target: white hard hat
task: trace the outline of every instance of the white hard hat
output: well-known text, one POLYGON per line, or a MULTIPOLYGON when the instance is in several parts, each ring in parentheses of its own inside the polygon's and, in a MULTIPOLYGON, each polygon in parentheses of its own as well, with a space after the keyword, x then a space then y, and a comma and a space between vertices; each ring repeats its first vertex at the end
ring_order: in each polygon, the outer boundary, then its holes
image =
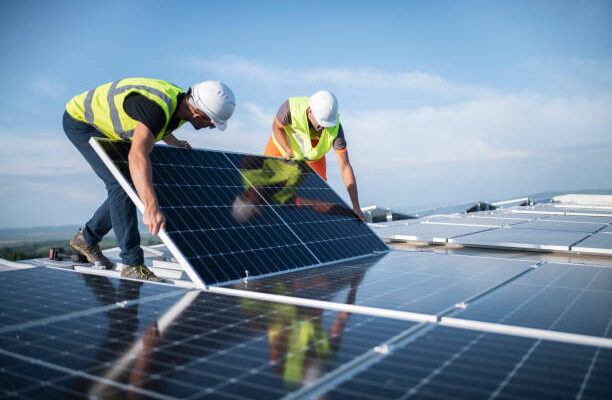
POLYGON ((312 95, 309 100, 309 105, 314 117, 319 124, 325 128, 333 127, 337 125, 338 121, 338 102, 335 96, 331 92, 324 90, 320 90, 312 95))
POLYGON ((235 98, 231 89, 224 84, 218 81, 205 81, 193 85, 191 96, 196 107, 210 117, 212 121, 219 130, 226 130, 226 122, 233 114, 235 107, 235 98))

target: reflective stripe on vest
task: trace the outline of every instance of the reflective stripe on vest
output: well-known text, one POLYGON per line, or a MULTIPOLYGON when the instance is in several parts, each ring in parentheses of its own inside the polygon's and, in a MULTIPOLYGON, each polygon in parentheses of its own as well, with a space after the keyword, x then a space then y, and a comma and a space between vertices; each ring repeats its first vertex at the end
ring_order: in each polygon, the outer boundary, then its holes
MULTIPOLYGON (((128 78, 102 85, 76 96, 68 102, 66 109, 73 118, 88 123, 111 139, 119 140, 124 139, 132 139, 133 133, 137 123, 123 109, 123 100, 131 93, 136 92, 153 101, 161 107, 166 117, 166 122, 155 139, 160 140, 165 136, 168 123, 177 106, 177 97, 183 90, 165 81, 143 78, 128 78)), ((184 122, 180 121, 179 126, 184 122)))
MULTIPOLYGON (((297 160, 304 159, 313 161, 322 158, 332 147, 339 130, 340 117, 338 114, 338 123, 333 127, 324 129, 321 133, 319 141, 314 148, 312 146, 307 111, 309 107, 309 97, 292 97, 288 98, 291 116, 291 124, 283 128, 289 139, 293 154, 293 158, 297 160)), ((273 140, 280 151, 284 154, 282 148, 273 136, 273 140)))

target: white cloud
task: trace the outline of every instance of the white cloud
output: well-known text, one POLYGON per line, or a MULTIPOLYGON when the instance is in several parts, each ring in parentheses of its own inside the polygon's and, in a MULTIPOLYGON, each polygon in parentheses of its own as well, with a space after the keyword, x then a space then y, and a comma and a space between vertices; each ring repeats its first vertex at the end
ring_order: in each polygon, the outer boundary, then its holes
POLYGON ((186 61, 192 68, 209 71, 221 76, 232 77, 270 86, 291 85, 304 85, 317 86, 325 84, 332 84, 336 87, 378 89, 408 90, 447 95, 465 95, 481 97, 494 94, 496 91, 486 87, 454 84, 439 76, 417 71, 387 71, 379 69, 366 67, 350 68, 329 68, 313 67, 294 69, 268 65, 252 60, 234 56, 226 56, 221 58, 211 59, 205 59, 191 58, 186 61))
POLYGON ((3 174, 14 175, 56 175, 83 172, 90 170, 89 166, 77 150, 63 134, 58 132, 40 135, 36 135, 26 132, 12 133, 11 135, 3 133, 3 145, 0 149, 0 157, 3 161, 3 174))
POLYGON ((524 94, 480 99, 442 107, 424 107, 408 110, 377 111, 359 110, 344 113, 343 122, 351 151, 362 152, 364 162, 377 169, 394 168, 421 164, 491 162, 502 160, 537 158, 551 152, 552 148, 611 142, 610 131, 612 124, 612 100, 608 98, 593 100, 583 98, 569 99, 547 99, 531 94, 524 94))
POLYGON ((54 78, 46 76, 38 76, 29 82, 29 87, 31 91, 38 95, 45 97, 49 99, 56 100, 65 98, 67 93, 66 86, 54 78))

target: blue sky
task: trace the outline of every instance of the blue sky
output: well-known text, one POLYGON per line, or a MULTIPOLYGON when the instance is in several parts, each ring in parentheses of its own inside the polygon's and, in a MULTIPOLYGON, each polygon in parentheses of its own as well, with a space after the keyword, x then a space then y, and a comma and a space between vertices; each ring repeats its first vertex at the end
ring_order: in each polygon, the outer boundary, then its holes
MULTIPOLYGON (((226 132, 195 132, 187 124, 176 133, 197 147, 263 153, 276 109, 289 96, 311 94, 320 89, 332 90, 339 99, 351 161, 356 172, 362 205, 378 204, 403 210, 468 201, 501 199, 535 192, 612 188, 612 1, 580 1, 292 2, 109 1, 5 2, 0 3, 1 82, 4 95, 0 100, 0 133, 3 145, 0 151, 0 195, 4 205, 0 212, 0 228, 83 223, 105 197, 103 186, 65 137, 61 128, 62 109, 71 96, 99 84, 122 77, 141 76, 165 79, 185 88, 198 80, 221 79, 234 90, 239 104, 226 132)), ((328 155, 329 182, 344 196, 344 192, 334 155, 328 155)))

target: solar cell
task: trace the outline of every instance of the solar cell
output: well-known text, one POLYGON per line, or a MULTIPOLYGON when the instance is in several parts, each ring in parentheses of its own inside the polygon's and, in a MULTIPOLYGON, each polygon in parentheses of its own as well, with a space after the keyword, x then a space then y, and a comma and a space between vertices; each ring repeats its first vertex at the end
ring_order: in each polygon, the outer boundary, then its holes
POLYGON ((565 398, 600 399, 612 397, 612 387, 609 383, 609 372, 612 367, 612 351, 593 347, 461 330, 443 327, 437 327, 405 344, 385 358, 332 389, 313 391, 307 394, 336 399, 406 399, 410 398, 443 399, 554 399, 565 398))
MULTIPOLYGON (((360 222, 326 183, 304 162, 285 162, 279 159, 202 150, 187 151, 167 146, 155 146, 150 156, 153 169, 153 185, 158 197, 161 210, 167 218, 166 231, 159 235, 195 283, 200 285, 223 282, 315 265, 347 258, 369 255, 376 251, 386 251, 387 247, 364 223, 360 222)), ((130 143, 92 138, 92 145, 139 208, 143 208, 132 186, 127 161, 130 143)))
POLYGON ((270 277, 261 278, 251 282, 232 284, 233 288, 319 300, 323 300, 418 313, 439 314, 458 304, 466 301, 530 269, 535 264, 531 261, 412 252, 393 251, 380 257, 346 262, 320 269, 298 271, 270 277))

